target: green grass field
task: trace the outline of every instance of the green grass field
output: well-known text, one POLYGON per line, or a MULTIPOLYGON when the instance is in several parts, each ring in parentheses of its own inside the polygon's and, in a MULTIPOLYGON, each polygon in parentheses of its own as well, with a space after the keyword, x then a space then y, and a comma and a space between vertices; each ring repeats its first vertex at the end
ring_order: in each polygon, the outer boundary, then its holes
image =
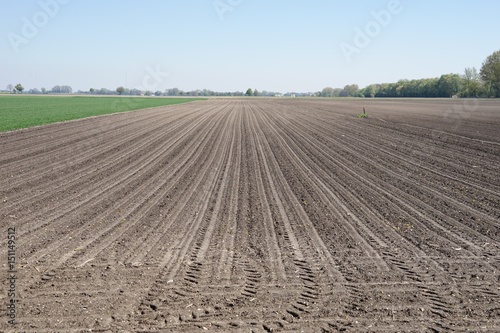
POLYGON ((204 100, 199 98, 165 98, 143 97, 98 97, 76 96, 24 96, 2 95, 0 98, 0 132, 46 124, 94 116, 161 106, 183 103, 199 100, 204 100))

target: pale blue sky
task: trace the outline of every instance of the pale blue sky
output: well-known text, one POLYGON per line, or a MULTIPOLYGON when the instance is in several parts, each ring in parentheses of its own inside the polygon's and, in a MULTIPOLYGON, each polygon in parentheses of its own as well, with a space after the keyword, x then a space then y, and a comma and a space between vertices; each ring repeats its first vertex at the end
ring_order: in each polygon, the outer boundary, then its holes
POLYGON ((26 88, 51 88, 55 85, 71 85, 74 90, 105 87, 111 89, 127 84, 129 88, 151 87, 160 90, 176 87, 187 90, 207 88, 218 91, 245 91, 248 87, 271 91, 318 91, 326 86, 341 87, 354 82, 363 87, 371 83, 394 82, 400 79, 436 77, 446 73, 462 73, 465 67, 480 67, 485 58, 500 47, 500 19, 500 0, 464 1, 399 0, 400 13, 390 15, 390 23, 371 29, 370 45, 357 44, 358 52, 348 61, 341 49, 342 43, 355 47, 356 27, 365 32, 366 25, 375 22, 371 13, 387 9, 392 0, 353 1, 299 0, 167 0, 120 1, 86 0, 0 0, 0 90, 8 84, 22 83, 26 88), (26 27, 26 21, 39 26, 36 32, 26 27), (162 74, 155 80, 150 71, 159 70, 162 74), (219 4, 219 13, 214 5, 219 4))

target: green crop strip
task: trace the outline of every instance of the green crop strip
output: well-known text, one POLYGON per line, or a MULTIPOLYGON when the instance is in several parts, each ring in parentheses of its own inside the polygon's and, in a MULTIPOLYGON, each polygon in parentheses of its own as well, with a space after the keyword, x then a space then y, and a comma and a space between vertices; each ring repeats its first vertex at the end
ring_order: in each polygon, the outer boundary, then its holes
POLYGON ((143 97, 98 97, 76 96, 5 96, 0 96, 0 132, 30 127, 52 123, 120 112, 185 103, 204 99, 194 98, 165 98, 143 97))

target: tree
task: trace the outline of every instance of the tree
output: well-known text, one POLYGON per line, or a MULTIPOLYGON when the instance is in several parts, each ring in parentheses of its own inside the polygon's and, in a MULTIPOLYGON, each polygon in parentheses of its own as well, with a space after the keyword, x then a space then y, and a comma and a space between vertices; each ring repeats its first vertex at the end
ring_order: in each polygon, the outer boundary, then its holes
POLYGON ((346 85, 342 91, 339 94, 340 97, 357 97, 359 93, 359 88, 357 84, 353 84, 351 85, 346 85))
POLYGON ((248 96, 253 96, 253 91, 250 87, 246 92, 245 95, 248 96))
POLYGON ((159 91, 157 91, 153 94, 156 96, 161 96, 162 94, 162 92, 158 90, 159 91))
POLYGON ((256 88, 253 93, 253 96, 259 96, 259 92, 256 88))
POLYGON ((92 95, 95 91, 95 89, 94 88, 90 88, 89 91, 92 95))
POLYGON ((461 77, 457 74, 445 74, 447 75, 443 75, 439 78, 437 86, 438 90, 439 97, 451 97, 455 95, 460 91, 461 83, 461 77))
POLYGON ((44 94, 46 93, 46 88, 42 87, 41 90, 43 95, 44 94))
POLYGON ((409 81, 407 80, 399 80, 396 84, 396 96, 399 97, 408 97, 409 85, 409 81))
POLYGON ((60 92, 63 93, 68 93, 68 94, 73 92, 72 87, 67 85, 64 85, 60 87, 60 92))
POLYGON ((480 76, 476 68, 472 67, 474 68, 466 68, 462 77, 462 78, 464 82, 464 88, 462 93, 462 97, 476 97, 478 94, 480 90, 481 86, 480 76))
POLYGON ((483 63, 482 67, 480 71, 480 75, 491 95, 496 97, 500 97, 500 50, 495 52, 489 56, 487 58, 483 63))
POLYGON ((438 89, 439 79, 437 78, 432 78, 430 79, 424 79, 422 83, 423 96, 421 97, 438 97, 438 89))
POLYGON ((377 86, 373 84, 371 85, 370 85, 365 88, 363 93, 365 97, 367 97, 371 98, 375 97, 375 96, 377 92, 377 86))
POLYGON ((12 84, 8 84, 7 86, 7 90, 10 92, 12 92, 14 88, 12 84))
POLYGON ((181 92, 178 88, 171 88, 173 89, 169 89, 165 90, 165 95, 168 96, 178 96, 182 93, 181 92))
POLYGON ((334 89, 331 87, 326 87, 322 90, 321 95, 323 97, 333 97, 334 95, 334 89))
POLYGON ((124 93, 125 89, 125 88, 121 86, 116 88, 116 92, 120 95, 122 95, 124 93))
POLYGON ((19 82, 14 88, 15 88, 15 90, 20 92, 21 94, 22 92, 24 89, 24 88, 19 82))

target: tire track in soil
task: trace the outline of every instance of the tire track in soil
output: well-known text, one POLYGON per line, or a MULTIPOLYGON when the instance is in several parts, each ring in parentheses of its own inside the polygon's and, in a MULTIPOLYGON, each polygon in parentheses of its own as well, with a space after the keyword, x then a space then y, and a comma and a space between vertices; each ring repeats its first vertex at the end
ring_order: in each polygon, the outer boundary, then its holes
MULTIPOLYGON (((205 273, 203 258, 208 249, 220 206, 221 197, 224 192, 225 181, 223 175, 229 173, 228 159, 232 150, 232 141, 227 139, 228 134, 221 134, 214 146, 220 148, 215 151, 218 158, 210 185, 210 190, 206 192, 203 206, 197 215, 193 230, 189 231, 189 235, 183 243, 177 259, 170 257, 170 262, 177 263, 173 269, 167 269, 171 265, 159 265, 163 269, 146 299, 142 301, 140 307, 141 317, 138 322, 143 325, 162 327, 169 322, 169 318, 162 320, 163 308, 167 314, 171 302, 179 303, 182 299, 194 294, 202 288, 197 286, 203 282, 205 273), (180 281, 166 293, 162 288, 170 281, 180 281), (169 306, 161 305, 151 305, 156 303, 169 303, 169 306), (183 269, 179 263, 187 261, 183 269), (216 206, 209 209, 209 205, 216 206)), ((196 313, 192 312, 187 314, 177 314, 175 322, 184 322, 188 320, 199 318, 196 313)), ((226 133, 230 122, 226 119, 219 133, 226 133)), ((205 165, 215 165, 213 161, 205 165)), ((167 317, 171 317, 170 313, 167 317)))
MULTIPOLYGON (((466 247, 471 247, 476 249, 477 251, 479 248, 479 247, 472 243, 468 241, 462 239, 462 240, 466 247)), ((397 190, 393 190, 392 192, 396 192, 397 194, 397 190)), ((445 229, 441 229, 444 230, 445 232, 449 232, 445 229)), ((341 159, 341 157, 337 157, 336 159, 341 159)), ((436 214, 439 214, 437 211, 436 214)), ((381 191, 380 189, 377 191, 381 191)), ((445 216, 443 215, 441 214, 441 216, 445 216)), ((415 211, 414 208, 413 211, 415 211)), ((485 242, 481 243, 484 244, 484 243, 485 242)), ((400 199, 395 199, 398 200, 400 199)), ((454 246, 457 247, 459 246, 454 246)), ((441 226, 440 228, 442 228, 441 226)), ((473 231, 472 233, 474 233, 473 231)), ((394 199, 393 200, 394 202, 394 199)))
MULTIPOLYGON (((411 171, 404 171, 398 170, 398 173, 392 172, 389 167, 384 167, 384 164, 387 164, 388 157, 397 159, 402 161, 407 168, 410 164, 407 158, 404 158, 381 147, 381 145, 375 145, 370 142, 366 142, 347 133, 342 135, 357 143, 353 145, 344 142, 349 146, 349 150, 353 149, 359 151, 361 146, 367 146, 376 151, 378 151, 388 156, 384 158, 378 158, 371 160, 364 158, 363 159, 372 164, 372 166, 383 170, 391 175, 391 178, 398 178, 402 181, 411 179, 414 174, 417 174, 417 170, 412 168, 411 171), (403 179, 399 174, 404 174, 408 176, 403 179), (373 160, 377 162, 376 166, 373 165, 373 160)), ((461 202, 449 195, 447 195, 441 191, 439 193, 422 183, 422 178, 419 180, 414 180, 409 183, 417 186, 430 192, 440 196, 446 205, 450 206, 450 201, 452 204, 450 209, 457 207, 459 211, 464 209, 469 212, 472 211, 476 217, 475 220, 482 220, 486 223, 494 224, 491 220, 491 213, 487 214, 475 209, 475 208, 461 202), (445 195, 443 199, 443 194, 445 195)), ((318 131, 317 127, 314 131, 318 131)), ((432 203, 432 200, 427 202, 432 203)), ((436 186, 435 182, 433 186, 436 186)))
MULTIPOLYGON (((208 136, 214 134, 217 130, 214 125, 216 119, 214 117, 212 125, 206 124, 206 128, 211 128, 211 132, 204 132, 200 131, 197 136, 191 139, 189 143, 183 148, 184 153, 170 163, 171 166, 167 172, 176 176, 165 178, 161 192, 154 194, 158 199, 152 200, 153 204, 148 209, 144 209, 149 216, 162 216, 163 214, 157 211, 159 207, 165 206, 165 198, 177 197, 182 198, 189 195, 187 190, 190 186, 197 187, 201 181, 200 177, 194 179, 188 176, 189 174, 199 172, 192 169, 199 164, 199 159, 203 152, 208 146, 208 136), (175 185, 179 183, 183 183, 187 184, 184 188, 179 191, 175 185), (204 142, 205 144, 196 146, 198 142, 204 142), (174 167, 178 161, 179 166, 174 167), (182 178, 188 178, 182 182, 182 178)), ((164 221, 163 219, 159 219, 148 224, 151 230, 145 232, 141 232, 142 236, 138 237, 133 232, 130 237, 136 240, 131 244, 127 244, 127 249, 121 252, 125 262, 142 262, 152 249, 158 246, 163 236, 172 229, 172 224, 164 221)), ((165 213, 169 218, 173 215, 177 217, 181 210, 186 205, 186 201, 175 203, 176 209, 165 213)), ((211 118, 209 113, 203 119, 211 118)), ((142 220, 148 220, 148 217, 144 216, 142 220)), ((177 218, 172 219, 174 222, 177 218)), ((167 242, 163 239, 163 243, 167 242)))
MULTIPOLYGON (((47 282, 47 280, 51 280, 47 278, 46 280, 45 277, 51 277, 55 275, 54 271, 53 270, 47 274, 43 276, 42 277, 44 282, 47 282)), ((62 264, 62 262, 59 263, 62 264)), ((68 258, 63 258, 66 259, 68 258)))
POLYGON ((297 132, 298 132, 298 131, 297 130, 297 132))
MULTIPOLYGON (((359 293, 359 291, 356 291, 356 286, 354 286, 348 283, 346 284, 344 281, 345 286, 343 287, 345 288, 347 287, 349 294, 352 300, 347 303, 351 303, 353 302, 355 303, 359 293)), ((327 328, 324 327, 321 329, 325 329, 323 330, 327 331, 329 330, 328 327, 330 327, 334 321, 330 321, 332 322, 329 322, 327 328)), ((347 275, 346 278, 347 280, 349 277, 349 275, 347 275)), ((346 324, 346 327, 350 326, 346 324)), ((387 270, 387 268, 383 269, 386 270, 387 270)), ((345 271, 342 273, 346 273, 345 271)), ((295 313, 296 315, 298 314, 296 313, 295 313)))
MULTIPOLYGON (((132 219, 138 221, 145 220, 147 215, 171 189, 178 180, 183 174, 179 173, 178 177, 171 179, 167 177, 160 181, 155 179, 148 183, 146 183, 144 187, 150 189, 151 194, 140 199, 144 201, 138 203, 134 208, 140 207, 140 211, 134 211, 133 216, 129 213, 121 219, 128 220, 132 219), (168 187, 167 183, 172 183, 172 185, 168 187), (155 189, 151 192, 151 188, 155 189)), ((112 238, 105 241, 99 242, 102 244, 99 247, 95 248, 88 252, 85 257, 79 260, 81 262, 76 266, 81 266, 89 260, 93 258, 100 252, 109 246, 111 242, 119 238, 126 232, 138 225, 134 223, 125 228, 119 232, 115 230, 112 238)), ((189 170, 193 163, 185 163, 175 170, 174 173, 182 169, 189 170)), ((141 244, 141 240, 137 240, 135 244, 136 249, 141 244)), ((186 160, 194 161, 193 156, 188 156, 186 160)), ((158 232, 155 225, 150 226, 158 232)), ((140 249, 145 250, 147 246, 140 249)), ((129 247, 133 248, 134 244, 129 247)))
MULTIPOLYGON (((493 253, 495 252, 493 251, 494 252, 489 251, 492 252, 487 255, 495 255, 493 253)), ((482 261, 482 259, 478 257, 477 259, 482 261)), ((486 261, 485 265, 488 266, 489 265, 486 261)), ((474 234, 474 232, 471 233, 474 234)), ((479 236, 481 235, 476 235, 479 236)), ((486 244, 488 244, 487 242, 486 244)), ((476 253, 477 255, 477 252, 476 253)))
MULTIPOLYGON (((350 272, 342 269, 337 263, 334 263, 340 270, 343 275, 339 280, 342 281, 342 287, 345 291, 343 295, 338 295, 344 299, 348 298, 347 304, 354 304, 355 307, 361 306, 359 302, 360 293, 357 289, 356 285, 351 284, 350 272)), ((344 237, 353 237, 353 235, 348 236, 349 231, 354 231, 354 235, 355 239, 360 240, 362 245, 365 249, 366 254, 371 260, 375 259, 375 261, 378 265, 378 269, 384 271, 388 270, 387 266, 381 259, 379 255, 373 251, 370 247, 350 224, 344 237)), ((286 143, 282 145, 281 151, 290 151, 293 157, 289 161, 290 163, 299 165, 299 169, 306 170, 301 178, 309 178, 313 170, 307 166, 301 160, 286 143), (294 161, 299 161, 299 163, 294 163, 294 161)), ((298 309, 302 309, 300 306, 306 304, 305 302, 316 299, 316 295, 310 293, 300 294, 303 298, 298 303, 299 305, 298 309)), ((328 322, 328 326, 323 326, 322 331, 329 331, 333 327, 339 330, 349 326, 338 325, 338 319, 334 321, 328 322), (332 322, 337 322, 336 324, 332 324, 332 322)), ((333 204, 324 194, 320 197, 324 202, 328 202, 329 207, 344 206, 336 196, 333 196, 337 203, 333 204)), ((333 216, 336 216, 340 219, 344 219, 352 214, 346 210, 343 214, 338 211, 331 212, 333 216)), ((309 282, 313 282, 310 272, 306 271, 306 276, 305 280, 309 282)), ((274 133, 277 138, 284 139, 275 129, 274 133)), ((320 188, 325 185, 319 180, 316 188, 320 188)), ((327 189, 327 193, 331 195, 334 193, 327 189)), ((343 310, 350 314, 349 308, 343 310)), ((292 312, 295 316, 299 316, 297 312, 292 312)), ((334 261, 330 256, 330 261, 334 262, 334 261)), ((283 160, 282 156, 279 160, 283 160)), ((307 288, 311 288, 310 284, 307 288)), ((267 126, 270 128, 273 126, 267 126)))
MULTIPOLYGON (((234 237, 234 260, 230 276, 225 276, 222 280, 210 280, 217 285, 222 282, 222 293, 212 292, 203 292, 204 298, 197 302, 210 307, 209 314, 203 314, 193 321, 199 327, 208 327, 225 331, 263 331, 270 328, 261 322, 263 318, 268 316, 264 309, 259 315, 255 310, 257 305, 264 301, 263 307, 266 307, 264 291, 269 287, 286 281, 285 273, 281 261, 275 258, 281 258, 280 250, 276 242, 271 216, 267 202, 261 195, 256 195, 257 191, 255 184, 258 183, 259 191, 263 190, 262 180, 258 175, 259 165, 256 161, 256 147, 247 122, 249 109, 246 103, 241 103, 241 141, 237 150, 241 164, 240 170, 234 172, 240 175, 239 186, 237 216, 234 228, 241 231, 233 235, 230 231, 230 237, 234 237), (270 258, 262 252, 262 238, 266 239, 267 248, 277 256, 270 258), (262 208, 266 208, 268 214, 261 212, 262 208), (237 320, 221 320, 221 318, 232 318, 237 320), (232 285, 226 285, 223 281, 228 281, 232 285)), ((231 195, 232 205, 235 196, 231 195)))
MULTIPOLYGON (((190 296, 195 295, 202 298, 195 303, 197 304, 212 305, 211 309, 203 311, 192 304, 186 305, 195 308, 174 315, 170 313, 166 322, 172 322, 179 327, 193 325, 200 327, 240 327, 245 324, 233 322, 227 323, 217 321, 217 317, 231 309, 236 303, 240 307, 255 300, 261 282, 262 274, 257 263, 248 257, 241 255, 234 249, 234 266, 240 271, 244 282, 239 284, 234 291, 226 294, 225 300, 214 301, 210 285, 221 282, 214 273, 218 273, 217 266, 229 265, 223 251, 220 251, 221 239, 228 237, 232 238, 237 236, 230 230, 236 226, 233 213, 227 216, 220 206, 224 202, 230 202, 228 212, 234 212, 234 203, 239 201, 239 196, 235 193, 239 188, 240 168, 237 162, 233 169, 234 161, 241 161, 241 138, 233 125, 232 140, 228 140, 230 148, 224 147, 228 154, 221 165, 225 166, 223 179, 233 180, 226 183, 221 183, 212 208, 205 219, 211 222, 199 229, 199 235, 193 249, 190 254, 189 263, 184 271, 178 279, 182 280, 182 286, 173 290, 174 295, 168 307, 159 306, 157 311, 166 310, 174 304, 177 309, 186 307, 184 300, 190 296), (205 262, 207 258, 211 264, 208 268, 205 262), (215 275, 215 279, 209 278, 215 275)), ((235 122, 241 117, 241 111, 235 122)), ((224 280, 231 279, 227 275, 224 280)))
MULTIPOLYGON (((442 219, 446 220, 449 222, 454 223, 454 221, 448 218, 443 214, 431 208, 427 205, 423 203, 424 207, 419 207, 421 211, 430 211, 437 215, 442 219)), ((476 245, 465 239, 461 239, 461 235, 457 235, 454 237, 458 237, 460 242, 464 243, 473 248, 478 249, 476 245)), ((391 188, 391 193, 398 193, 400 197, 408 197, 408 195, 404 193, 398 191, 397 189, 391 188)), ((361 153, 356 153, 356 158, 360 158, 369 162, 369 160, 364 158, 361 153)), ((342 156, 336 155, 334 160, 346 161, 342 156)), ((372 166, 372 168, 381 168, 385 171, 390 172, 390 171, 378 165, 376 167, 372 166)), ((355 174, 357 178, 362 179, 361 175, 361 171, 355 174)), ((402 179, 395 173, 391 173, 391 176, 402 179)), ((391 200, 392 201, 396 200, 400 201, 399 197, 395 199, 392 195, 391 200)), ((484 241, 488 241, 490 238, 483 238, 483 242, 480 244, 484 244, 484 241)), ((445 230, 445 232, 449 232, 448 230, 444 229, 440 226, 437 227, 442 229, 440 230, 445 230)), ((345 169, 348 170, 352 169, 352 168, 344 166, 345 169)), ((414 201, 417 199, 413 198, 412 199, 407 201, 414 201)), ((373 181, 368 183, 371 187, 371 184, 373 181)), ((476 234, 476 236, 483 236, 479 234, 476 234)), ((380 188, 376 190, 380 192, 380 188)), ((352 151, 349 148, 348 151, 352 151)), ((472 230, 470 231, 474 234, 472 230)))
MULTIPOLYGON (((188 106, 171 107, 164 115, 159 109, 99 118, 104 128, 92 128, 95 119, 0 135, 3 149, 9 154, 0 158, 16 165, 11 143, 20 145, 19 161, 23 163, 31 158, 44 164, 30 168, 21 167, 15 181, 20 190, 0 206, 0 216, 14 212, 17 218, 6 217, 20 228, 21 261, 19 285, 21 300, 19 331, 33 332, 72 332, 76 330, 111 331, 226 332, 230 331, 255 332, 342 331, 385 332, 498 331, 500 315, 498 281, 499 247, 497 235, 488 233, 488 226, 495 226, 499 185, 494 176, 496 153, 486 146, 480 158, 473 153, 481 144, 469 140, 444 138, 445 144, 435 151, 445 155, 426 157, 411 154, 411 139, 425 138, 418 146, 420 152, 433 140, 421 128, 405 132, 400 125, 385 125, 376 121, 361 122, 350 115, 362 101, 254 100, 219 99, 188 106), (86 146, 90 138, 79 144, 74 142, 98 132, 113 148, 131 143, 120 159, 120 150, 86 146), (486 201, 479 202, 479 192, 459 190, 464 181, 484 190, 486 201), (466 171, 469 165, 484 165, 486 176, 466 171), (49 164, 59 170, 37 179, 36 171, 48 170, 49 164), (415 226, 410 230, 400 228, 400 215, 415 226), (478 223, 461 219, 465 215, 455 210, 467 211, 478 223), (439 201, 433 202, 443 184, 448 185, 439 201), (44 145, 56 141, 55 150, 45 150, 44 145), (31 197, 24 197, 32 185, 36 190, 31 197), (434 158, 438 173, 429 172, 434 158), (28 142, 40 138, 31 151, 28 142), (67 161, 77 158, 79 162, 71 166, 67 161)), ((0 170, 0 180, 7 180, 12 169, 0 170)), ((0 312, 0 330, 4 329, 7 314, 0 312)), ((418 121, 419 114, 411 113, 410 121, 418 121)), ((0 302, 6 302, 5 294, 0 292, 0 302)))
MULTIPOLYGON (((85 187, 81 195, 79 200, 74 200, 75 198, 71 197, 60 200, 59 205, 54 207, 50 206, 39 209, 38 216, 48 215, 51 211, 57 210, 65 212, 58 215, 63 217, 64 213, 72 212, 71 208, 75 208, 75 204, 71 205, 71 201, 77 201, 76 208, 87 202, 91 201, 95 197, 103 195, 105 192, 102 188, 108 189, 106 184, 115 184, 124 182, 130 178, 130 175, 139 174, 139 171, 150 165, 151 159, 144 161, 137 157, 135 162, 129 163, 127 159, 134 159, 133 153, 141 154, 142 150, 154 141, 150 140, 127 151, 129 158, 124 157, 122 152, 118 151, 116 154, 110 155, 102 162, 97 173, 91 165, 83 170, 90 169, 89 174, 77 175, 71 173, 63 177, 59 177, 60 181, 54 182, 48 186, 42 183, 43 191, 41 194, 28 196, 23 192, 18 193, 21 200, 15 198, 8 198, 14 202, 11 206, 18 206, 27 203, 34 205, 34 199, 40 197, 38 201, 40 205, 47 200, 47 193, 53 194, 56 190, 60 192, 66 190, 71 186, 81 186, 85 187), (105 172, 111 173, 122 164, 116 162, 121 162, 124 166, 118 173, 110 174, 114 177, 121 175, 123 177, 112 181, 105 172), (66 179, 71 180, 65 184, 66 179), (108 160, 111 158, 110 162, 103 162, 108 160), (86 185, 89 183, 93 184, 90 186, 86 185), (94 179, 98 180, 95 183, 94 179)), ((42 224, 29 218, 30 224, 23 225, 22 232, 29 232, 37 231, 50 222, 42 224), (36 228, 31 226, 36 224, 36 228)), ((161 148, 149 153, 155 158, 154 153, 165 149, 161 148)), ((11 207, 6 206, 0 209, 5 212, 11 207)), ((23 219, 18 216, 18 223, 22 225, 23 219)), ((154 137, 158 140, 164 133, 154 137)), ((30 191, 37 191, 35 188, 30 187, 30 191)), ((19 236, 27 236, 23 233, 19 236)))
MULTIPOLYGON (((295 272, 301 285, 300 289, 292 292, 296 294, 295 299, 287 305, 282 320, 278 325, 283 328, 286 322, 292 323, 309 314, 309 307, 316 307, 315 312, 321 305, 321 290, 319 282, 324 279, 323 274, 327 274, 331 278, 342 280, 341 274, 335 268, 335 264, 319 235, 305 213, 299 207, 298 201, 289 187, 281 171, 264 133, 261 129, 270 124, 261 118, 261 114, 254 108, 252 113, 254 136, 262 158, 262 163, 273 199, 278 208, 278 215, 282 221, 284 230, 284 239, 292 251, 291 259, 295 266, 295 272), (302 221, 303 225, 295 226, 302 232, 296 234, 293 225, 298 221, 302 221), (320 264, 316 259, 317 255, 321 259, 320 264), (277 189, 281 189, 280 196, 277 189), (305 234, 303 229, 307 230, 305 234)), ((276 328, 271 325, 267 325, 267 332, 276 328)))
MULTIPOLYGON (((83 225, 82 227, 74 230, 73 231, 44 249, 44 251, 39 251, 36 256, 27 257, 28 262, 35 262, 42 258, 53 250, 61 248, 63 246, 63 242, 68 242, 77 235, 81 235, 85 230, 89 230, 93 225, 83 225)), ((134 209, 131 209, 128 214, 119 213, 123 216, 118 217, 116 221, 108 225, 99 233, 94 230, 93 231, 92 239, 86 241, 85 244, 90 244, 99 237, 111 230, 129 217, 134 209)), ((113 191, 110 195, 118 192, 122 188, 131 184, 135 179, 128 174, 128 175, 111 184, 106 188, 113 191), (120 183, 120 188, 115 185, 120 183)), ((121 210, 119 207, 123 207, 133 200, 135 195, 132 193, 128 193, 128 196, 122 201, 117 201, 113 204, 116 208, 112 211, 117 212, 121 210)), ((158 156, 161 156, 161 151, 152 150, 154 154, 150 160, 145 163, 143 159, 141 163, 147 168, 152 168, 156 165, 152 162, 158 159, 158 156)), ((145 188, 155 187, 150 184, 156 182, 154 178, 136 188, 135 185, 135 193, 139 193, 143 192, 145 188)), ((92 218, 96 221, 103 221, 110 220, 110 208, 108 211, 104 212, 99 216, 92 218)), ((53 223, 70 212, 63 210, 61 214, 57 216, 46 224, 53 223)), ((148 173, 147 170, 135 170, 134 174, 141 175, 140 171, 144 174, 148 173)), ((65 261, 65 260, 72 256, 71 251, 60 262, 61 266, 65 261)), ((70 211, 73 215, 77 215, 80 212, 72 210, 70 206, 70 211)), ((100 192, 96 195, 103 195, 105 192, 100 192)), ((82 205, 78 205, 78 207, 82 207, 82 205)), ((82 249, 82 245, 78 248, 82 249)), ((102 188, 97 190, 101 191, 102 188)), ((43 225, 37 228, 43 227, 43 225)))
MULTIPOLYGON (((218 261, 217 269, 213 273, 216 279, 211 282, 223 283, 231 280, 232 267, 234 263, 234 258, 235 254, 234 250, 238 215, 238 205, 240 201, 241 179, 242 157, 242 113, 238 110, 240 105, 238 103, 232 111, 237 114, 234 122, 233 131, 233 141, 236 147, 232 146, 230 154, 230 163, 227 167, 234 166, 234 171, 230 178, 231 186, 229 186, 231 192, 227 198, 228 206, 227 211, 223 213, 225 217, 223 219, 228 222, 219 226, 220 230, 218 232, 222 238, 222 244, 213 243, 213 245, 219 245, 220 257, 218 261), (234 154, 232 149, 235 148, 234 154)), ((211 253, 215 253, 213 249, 211 253)))
POLYGON ((405 259, 397 258, 393 253, 387 252, 385 254, 388 261, 410 279, 415 281, 418 291, 425 299, 427 304, 423 308, 429 321, 426 325, 427 330, 434 332, 440 332, 444 330, 448 332, 454 331, 455 320, 456 316, 463 316, 458 311, 458 304, 457 299, 460 299, 460 292, 455 283, 451 283, 441 274, 437 273, 441 269, 437 268, 433 270, 423 271, 420 264, 406 258, 405 259))
POLYGON ((325 190, 323 195, 318 193, 321 197, 322 201, 328 203, 328 207, 341 207, 344 212, 334 211, 334 215, 343 220, 346 228, 346 236, 349 235, 355 239, 363 248, 367 256, 371 258, 381 271, 387 270, 387 266, 380 256, 371 246, 365 238, 376 240, 381 248, 386 245, 365 226, 346 206, 339 197, 332 192, 319 177, 313 175, 324 175, 323 170, 314 170, 314 163, 304 157, 299 157, 296 152, 301 152, 301 148, 297 146, 294 150, 277 130, 275 131, 275 136, 280 139, 283 151, 288 153, 288 159, 291 165, 293 164, 297 166, 297 170, 305 170, 302 178, 307 179, 311 179, 312 186, 317 187, 321 187, 325 190), (358 230, 349 222, 349 217, 357 223, 357 227, 368 233, 368 237, 362 237, 358 230), (306 165, 306 161, 311 164, 306 165), (312 167, 308 165, 313 165, 312 167))
POLYGON ((275 221, 273 217, 273 213, 269 204, 270 199, 264 181, 268 179, 268 175, 264 167, 266 164, 262 151, 258 149, 258 144, 255 127, 251 125, 251 120, 250 116, 252 111, 248 105, 244 105, 245 109, 245 138, 248 140, 246 144, 247 150, 247 161, 249 170, 247 171, 248 175, 247 183, 249 187, 249 206, 247 210, 250 220, 254 220, 254 216, 258 213, 262 215, 261 217, 265 236, 269 260, 268 264, 269 268, 269 278, 271 283, 284 283, 287 279, 287 274, 284 264, 283 255, 275 228, 275 221))
MULTIPOLYGON (((355 280, 351 276, 352 271, 342 270, 343 265, 339 264, 346 280, 342 279, 343 283, 342 284, 344 289, 347 289, 350 301, 346 303, 355 305, 355 307, 361 306, 361 300, 363 297, 358 287, 362 282, 355 284, 355 280)), ((328 326, 323 326, 322 329, 329 332, 332 327, 336 329, 344 329, 351 326, 348 321, 341 325, 337 321, 328 322, 328 326), (332 324, 332 322, 337 322, 336 324, 332 324)), ((374 255, 373 254, 369 257, 375 258, 379 268, 377 269, 384 271, 388 271, 387 265, 382 260, 378 254, 374 255)), ((367 239, 373 244, 377 244, 380 249, 381 244, 385 248, 385 244, 377 238, 377 240, 373 239, 377 236, 370 233, 367 239)), ((347 216, 335 211, 334 214, 341 219, 347 218, 352 214, 347 211, 347 216)), ((334 207, 336 205, 332 203, 323 194, 322 199, 324 202, 328 202, 330 207, 334 207)), ((345 312, 352 316, 357 316, 348 307, 345 312)), ((291 151, 297 151, 295 148, 294 150, 285 144, 283 150, 289 149, 291 151)), ((303 164, 299 167, 305 170, 312 170, 303 164)), ((301 160, 295 155, 291 160, 291 164, 295 158, 295 160, 301 160)), ((309 174, 305 173, 301 178, 307 178, 309 174)), ((321 184, 314 187, 317 188, 321 188, 321 184)), ((272 114, 276 114, 275 109, 272 114)), ((368 228, 364 227, 365 231, 368 228)), ((348 237, 347 234, 343 237, 348 237)), ((283 158, 279 159, 283 161, 283 158)))

